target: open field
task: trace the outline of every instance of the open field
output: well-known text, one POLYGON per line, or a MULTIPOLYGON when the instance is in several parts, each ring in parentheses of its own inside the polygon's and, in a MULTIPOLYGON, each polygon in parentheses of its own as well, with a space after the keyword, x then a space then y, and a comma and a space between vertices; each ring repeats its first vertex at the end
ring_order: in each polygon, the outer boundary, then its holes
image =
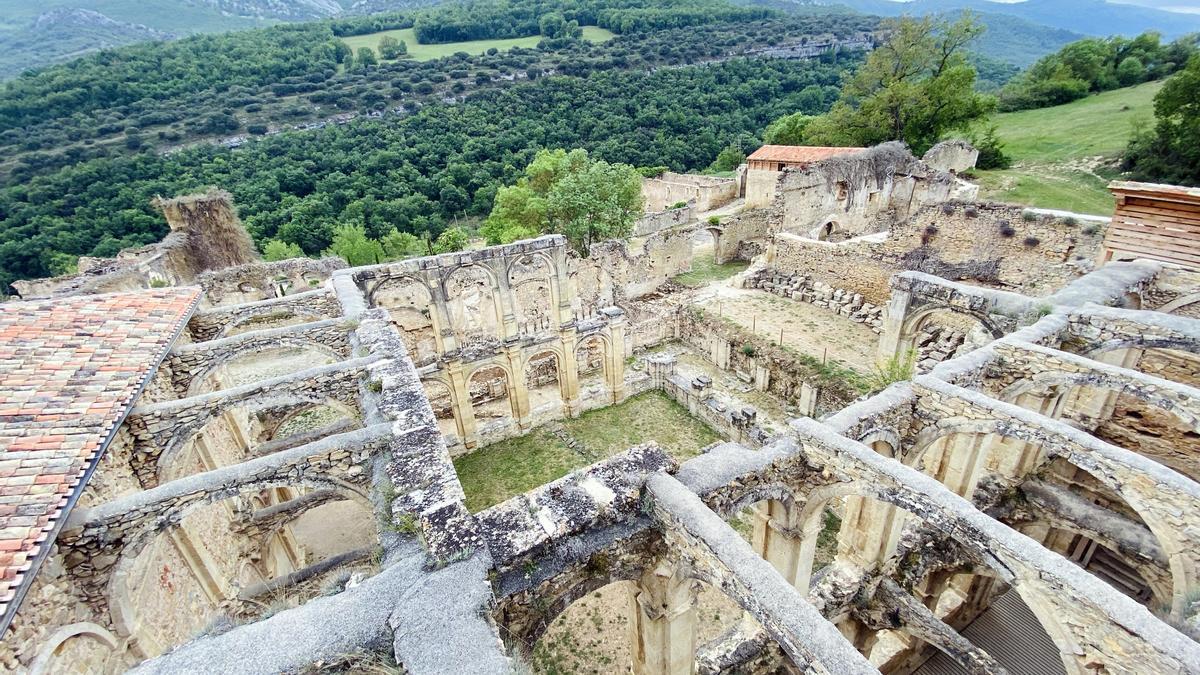
POLYGON ((721 438, 711 428, 689 415, 686 409, 661 392, 652 391, 629 398, 621 404, 583 413, 579 418, 564 420, 536 428, 526 435, 492 444, 455 460, 455 467, 466 494, 466 505, 471 512, 476 512, 554 480, 603 458, 620 453, 632 446, 654 440, 680 462, 694 456, 703 448, 721 438), (581 445, 588 455, 571 449, 551 431, 559 426, 581 445))
POLYGON ((982 198, 1027 204, 1032 206, 1106 215, 1113 211, 1112 198, 1104 186, 1118 175, 1113 163, 1126 147, 1136 121, 1153 124, 1153 99, 1163 82, 1152 82, 1102 93, 1061 106, 996 115, 997 133, 1014 163, 1011 169, 978 172, 982 198))
MULTIPOLYGON (((355 51, 362 47, 368 47, 377 51, 380 39, 385 36, 391 36, 406 43, 408 50, 408 57, 418 61, 425 61, 452 55, 457 52, 466 52, 470 54, 480 54, 492 48, 503 51, 515 47, 534 48, 543 38, 539 35, 519 38, 482 40, 434 44, 418 44, 414 31, 410 29, 398 29, 344 38, 343 41, 355 51)), ((603 42, 614 38, 615 34, 605 29, 593 26, 584 26, 583 31, 583 39, 594 42, 603 42)))

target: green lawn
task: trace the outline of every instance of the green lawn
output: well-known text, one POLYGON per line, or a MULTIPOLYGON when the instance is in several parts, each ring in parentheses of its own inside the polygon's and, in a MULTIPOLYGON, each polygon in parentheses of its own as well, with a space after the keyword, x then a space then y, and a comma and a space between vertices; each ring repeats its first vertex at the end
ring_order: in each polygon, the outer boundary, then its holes
MULTIPOLYGON (((594 457, 608 457, 624 451, 634 445, 654 440, 680 462, 695 456, 702 448, 722 439, 718 434, 661 391, 652 391, 633 397, 618 405, 583 413, 579 418, 561 421, 560 425, 594 457)), ((571 449, 545 427, 539 427, 524 436, 492 444, 455 460, 455 467, 466 494, 466 504, 471 513, 479 511, 552 481, 595 461, 590 457, 571 449)))
POLYGON ((674 277, 673 281, 689 288, 698 288, 713 282, 727 279, 743 271, 748 268, 749 263, 744 261, 738 261, 717 265, 713 254, 707 253, 694 256, 690 271, 674 277))
MULTIPOLYGON (((378 52, 379 40, 387 34, 407 44, 409 58, 419 61, 425 61, 448 56, 460 51, 475 55, 480 54, 491 48, 506 50, 515 47, 534 48, 542 39, 541 35, 519 38, 469 41, 437 44, 419 44, 412 29, 399 29, 343 38, 344 42, 355 51, 362 47, 368 47, 378 52)), ((593 26, 586 26, 582 29, 584 39, 593 42, 602 42, 612 39, 616 35, 605 29, 593 26)))
POLYGON ((1107 92, 1064 105, 1042 109, 1000 114, 995 117, 998 137, 1004 142, 1006 152, 1013 158, 1014 166, 1007 170, 978 172, 983 198, 1087 213, 1110 214, 1113 208, 1112 198, 1104 186, 1117 174, 1107 161, 1120 155, 1132 134, 1134 122, 1140 120, 1150 125, 1153 120, 1153 98, 1162 85, 1160 81, 1107 92))

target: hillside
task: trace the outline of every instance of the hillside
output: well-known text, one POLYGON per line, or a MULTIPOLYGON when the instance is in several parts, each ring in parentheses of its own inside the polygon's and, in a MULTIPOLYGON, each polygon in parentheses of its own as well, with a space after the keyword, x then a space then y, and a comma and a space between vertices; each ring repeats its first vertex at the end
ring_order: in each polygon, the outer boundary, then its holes
POLYGON ((47 65, 73 59, 91 52, 138 42, 172 39, 176 35, 137 24, 121 22, 91 10, 59 8, 51 10, 37 17, 28 28, 10 35, 3 43, 4 48, 0 53, 0 80, 15 76, 32 65, 47 65))
POLYGON ((1034 206, 1106 215, 1113 211, 1112 199, 1105 186, 1117 175, 1113 160, 1122 153, 1132 133, 1136 121, 1150 123, 1153 116, 1153 99, 1163 82, 1150 82, 1138 86, 1106 92, 1061 106, 996 115, 997 135, 1005 144, 1005 150, 1014 160, 1013 168, 1007 170, 978 172, 985 199, 1026 203, 1034 206))
POLYGON ((1134 36, 1148 30, 1157 30, 1169 39, 1200 30, 1200 15, 1166 11, 1155 8, 1095 0, 1025 0, 1021 2, 998 2, 991 0, 914 0, 910 2, 896 2, 892 0, 831 0, 827 3, 823 4, 841 4, 862 12, 884 16, 907 14, 919 15, 969 9, 977 12, 1010 15, 1037 24, 1084 34, 1100 36, 1117 35, 1134 36))

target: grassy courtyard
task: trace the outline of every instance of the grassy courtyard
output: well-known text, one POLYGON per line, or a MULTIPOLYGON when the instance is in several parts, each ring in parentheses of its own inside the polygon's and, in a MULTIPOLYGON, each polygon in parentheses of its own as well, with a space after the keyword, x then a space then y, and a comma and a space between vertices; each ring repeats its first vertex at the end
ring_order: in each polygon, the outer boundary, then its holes
MULTIPOLYGON (((355 51, 362 47, 368 47, 377 51, 380 39, 385 36, 391 36, 406 43, 408 51, 408 57, 417 61, 426 61, 452 55, 457 52, 464 52, 475 55, 481 54, 492 48, 502 51, 516 47, 533 48, 542 40, 542 36, 538 35, 520 38, 479 40, 436 44, 419 44, 413 29, 397 29, 343 38, 344 42, 355 51)), ((583 39, 593 42, 603 42, 611 39, 616 36, 608 30, 594 26, 582 27, 583 39)))
POLYGON ((722 439, 717 433, 702 422, 690 416, 686 409, 661 392, 653 391, 635 396, 618 405, 587 412, 578 417, 534 429, 527 435, 495 443, 455 460, 454 464, 466 494, 468 510, 477 512, 556 479, 601 459, 620 453, 637 444, 655 440, 676 459, 682 461, 694 456, 704 447, 722 439), (580 451, 573 450, 552 432, 556 424, 582 446, 580 451))
POLYGON ((1108 181, 1117 176, 1110 162, 1123 152, 1132 134, 1135 122, 1153 123, 1153 99, 1163 82, 1151 82, 1136 86, 1101 93, 1061 106, 996 115, 997 133, 1015 164, 1010 169, 978 172, 984 198, 1043 207, 1106 215, 1113 213, 1113 200, 1106 188, 1108 181))
POLYGON ((748 268, 750 263, 743 261, 736 261, 718 265, 712 252, 697 254, 693 259, 690 271, 674 277, 673 281, 688 288, 697 288, 705 286, 710 283, 727 279, 732 277, 748 268))

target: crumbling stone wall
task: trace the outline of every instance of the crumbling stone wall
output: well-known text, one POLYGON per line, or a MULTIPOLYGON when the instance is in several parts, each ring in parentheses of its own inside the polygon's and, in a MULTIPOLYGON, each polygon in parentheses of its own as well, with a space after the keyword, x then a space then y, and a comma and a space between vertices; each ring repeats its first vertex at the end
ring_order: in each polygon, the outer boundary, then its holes
POLYGON ((636 237, 646 236, 662 230, 682 226, 692 222, 696 217, 696 208, 695 201, 687 202, 685 206, 673 208, 674 203, 668 204, 666 210, 658 211, 649 211, 634 223, 632 235, 636 237))
POLYGON ((858 397, 863 392, 861 376, 836 363, 824 365, 815 359, 778 345, 737 325, 694 307, 685 307, 678 314, 678 337, 699 354, 704 355, 719 368, 734 371, 745 381, 755 383, 758 388, 814 414, 825 414, 838 409, 858 397))
POLYGON ((737 198, 740 190, 739 179, 676 173, 668 171, 656 177, 643 179, 642 194, 645 201, 645 209, 649 212, 660 212, 679 202, 694 202, 695 209, 702 212, 712 210, 737 198))
POLYGON ((346 268, 345 261, 335 256, 319 259, 299 258, 270 262, 255 262, 199 274, 195 282, 205 290, 205 307, 214 307, 242 304, 303 293, 320 288, 335 270, 346 268))
POLYGON ((803 275, 864 296, 868 301, 881 306, 886 300, 887 281, 893 274, 907 270, 920 271, 952 280, 965 280, 997 288, 1006 288, 1040 296, 1089 271, 1102 240, 1102 231, 1090 225, 1039 216, 1027 221, 1020 207, 982 203, 948 203, 922 207, 911 216, 891 223, 887 233, 835 243, 822 242, 784 232, 774 236, 767 264, 783 273, 803 275))
POLYGON ((188 331, 194 341, 206 341, 244 332, 322 320, 341 316, 341 309, 332 293, 324 288, 285 297, 217 307, 195 312, 188 324, 188 331))

